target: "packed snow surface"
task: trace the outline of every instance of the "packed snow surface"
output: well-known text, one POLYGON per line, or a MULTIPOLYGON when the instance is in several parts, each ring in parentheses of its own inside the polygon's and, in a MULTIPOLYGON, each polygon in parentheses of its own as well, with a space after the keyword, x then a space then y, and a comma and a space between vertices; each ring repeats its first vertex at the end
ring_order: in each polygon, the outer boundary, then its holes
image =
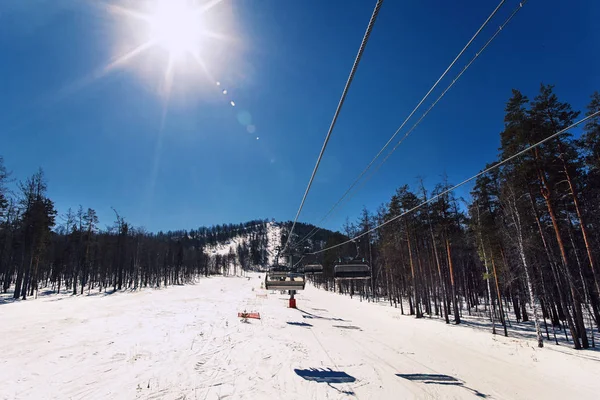
POLYGON ((600 392, 600 353, 593 351, 577 351, 547 343, 545 349, 538 349, 533 341, 498 336, 468 327, 447 325, 440 321, 400 316, 400 310, 384 304, 368 303, 309 287, 297 297, 298 310, 287 308, 287 295, 261 289, 257 273, 248 278, 218 277, 202 279, 193 285, 92 296, 49 295, 33 300, 0 304, 0 399, 342 399, 479 398, 502 399, 597 399, 600 392), (236 315, 242 311, 259 312, 262 319, 243 322, 236 315))

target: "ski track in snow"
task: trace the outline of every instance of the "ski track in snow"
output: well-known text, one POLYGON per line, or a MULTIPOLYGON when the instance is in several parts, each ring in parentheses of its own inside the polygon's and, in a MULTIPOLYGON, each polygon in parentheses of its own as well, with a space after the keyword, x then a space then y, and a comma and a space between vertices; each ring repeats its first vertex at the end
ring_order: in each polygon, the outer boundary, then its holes
POLYGON ((594 399, 600 391, 600 352, 581 352, 547 343, 545 349, 538 349, 533 341, 519 338, 496 336, 466 327, 447 325, 434 320, 400 317, 400 311, 381 303, 373 304, 309 287, 297 296, 298 310, 286 308, 288 296, 260 289, 259 273, 251 273, 250 278, 210 277, 193 285, 89 297, 43 296, 36 300, 0 305, 0 367, 0 399, 281 399, 401 399, 419 398, 473 399, 477 398, 506 399, 559 398, 594 399), (236 316, 238 311, 258 311, 263 319, 241 322, 236 316))

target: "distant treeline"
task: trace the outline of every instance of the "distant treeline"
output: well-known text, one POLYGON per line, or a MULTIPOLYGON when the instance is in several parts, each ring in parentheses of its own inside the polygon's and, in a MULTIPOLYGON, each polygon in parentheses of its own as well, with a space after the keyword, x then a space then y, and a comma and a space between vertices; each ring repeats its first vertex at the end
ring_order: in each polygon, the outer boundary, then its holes
MULTIPOLYGON (((153 233, 131 225, 114 209, 115 219, 107 229, 100 229, 96 211, 90 208, 69 209, 64 215, 58 216, 53 201, 47 196, 47 185, 42 168, 23 182, 18 182, 16 191, 9 190, 10 174, 0 156, 0 290, 4 293, 13 290, 13 297, 23 299, 36 295, 39 288, 49 288, 57 292, 80 294, 96 291, 131 289, 183 284, 202 276, 233 273, 267 267, 269 260, 268 249, 282 244, 282 237, 269 237, 268 227, 279 225, 267 220, 253 220, 238 224, 225 224, 189 230, 181 230, 153 233), (221 254, 216 245, 230 246, 228 254, 221 254)), ((299 232, 311 230, 315 226, 298 223, 299 232)), ((323 230, 315 238, 322 240, 327 237, 329 231, 323 230)))
POLYGON ((35 294, 40 287, 49 287, 58 292, 65 291, 82 294, 87 291, 120 290, 125 288, 154 287, 186 283, 198 277, 213 274, 225 274, 267 263, 267 220, 255 220, 240 224, 217 225, 198 229, 151 233, 133 226, 115 211, 115 222, 109 227, 101 231, 95 210, 80 208, 76 211, 69 210, 61 217, 62 223, 58 224, 53 201, 47 195, 47 184, 41 169, 23 182, 17 183, 18 191, 15 195, 6 187, 11 178, 0 156, 0 289, 5 293, 12 289, 14 298, 24 299, 35 294), (240 235, 246 239, 224 256, 205 249, 209 246, 228 242, 240 235))

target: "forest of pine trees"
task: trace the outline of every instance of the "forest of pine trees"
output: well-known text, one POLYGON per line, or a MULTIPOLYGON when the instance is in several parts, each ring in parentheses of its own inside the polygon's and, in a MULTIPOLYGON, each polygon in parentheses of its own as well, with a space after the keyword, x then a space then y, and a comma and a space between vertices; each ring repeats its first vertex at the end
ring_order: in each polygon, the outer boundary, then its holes
POLYGON ((58 293, 67 291, 75 294, 182 284, 210 274, 236 274, 257 265, 265 265, 267 261, 267 220, 256 220, 241 224, 218 225, 210 227, 202 227, 196 230, 150 233, 141 228, 134 227, 115 211, 115 222, 105 230, 99 229, 99 220, 94 209, 79 207, 77 211, 68 210, 65 215, 57 216, 53 201, 47 196, 47 183, 41 169, 23 182, 18 182, 16 191, 9 190, 10 174, 0 156, 0 289, 3 294, 13 290, 13 297, 24 299, 36 295, 40 288, 49 288, 58 293), (215 254, 204 250, 209 246, 224 243, 240 235, 247 239, 226 255, 215 254))
MULTIPOLYGON (((588 119, 578 140, 565 133, 488 173, 480 176, 473 187, 469 202, 457 197, 451 192, 357 240, 359 252, 372 265, 373 277, 369 283, 357 281, 333 286, 332 267, 337 257, 357 254, 353 243, 326 251, 323 257, 325 273, 315 281, 327 288, 364 296, 383 297, 418 319, 424 315, 441 317, 448 323, 460 323, 462 314, 484 310, 500 332, 507 334, 506 321, 534 321, 539 347, 545 340, 555 341, 558 335, 565 336, 577 349, 595 346, 592 333, 600 328, 600 234, 600 116, 588 119)), ((551 85, 541 85, 539 93, 531 100, 516 89, 506 104, 503 130, 500 134, 500 147, 497 162, 571 125, 580 114, 556 96, 551 85)), ((443 181, 429 193, 421 182, 416 187, 400 186, 388 202, 373 213, 365 209, 357 222, 346 224, 344 233, 351 238, 451 187, 447 181, 443 181)), ((600 110, 600 94, 595 92, 586 110, 588 116, 600 110)), ((346 237, 332 235, 326 246, 342 243, 346 237)))

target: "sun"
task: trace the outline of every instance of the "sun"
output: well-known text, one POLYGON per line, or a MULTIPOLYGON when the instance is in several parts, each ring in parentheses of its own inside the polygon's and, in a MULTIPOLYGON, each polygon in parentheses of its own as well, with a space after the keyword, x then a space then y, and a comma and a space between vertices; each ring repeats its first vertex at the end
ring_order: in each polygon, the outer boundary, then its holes
POLYGON ((156 74, 160 74, 158 91, 168 99, 172 90, 176 75, 178 79, 186 79, 188 84, 195 80, 197 75, 214 84, 215 80, 208 67, 215 62, 215 55, 225 52, 224 45, 233 41, 227 32, 231 26, 228 15, 217 7, 224 0, 151 0, 135 3, 139 7, 133 8, 118 4, 133 4, 127 0, 113 0, 105 6, 109 12, 119 18, 115 35, 118 55, 105 67, 105 73, 115 68, 127 68, 135 70, 142 78, 155 80, 156 74))
POLYGON ((202 12, 197 8, 193 7, 189 1, 181 0, 160 0, 155 3, 151 12, 147 17, 147 21, 149 29, 149 40, 167 51, 171 57, 177 58, 187 53, 193 54, 198 51, 198 47, 203 38, 203 28, 202 12))

